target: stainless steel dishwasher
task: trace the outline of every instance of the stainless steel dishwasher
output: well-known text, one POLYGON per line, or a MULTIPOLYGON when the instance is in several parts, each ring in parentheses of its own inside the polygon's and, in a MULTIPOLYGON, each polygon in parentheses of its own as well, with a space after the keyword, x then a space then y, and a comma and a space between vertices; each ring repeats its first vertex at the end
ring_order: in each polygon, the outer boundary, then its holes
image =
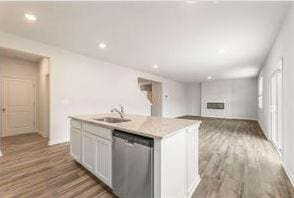
POLYGON ((153 198, 153 139, 143 137, 126 133, 124 132, 115 130, 113 133, 113 157, 112 174, 113 192, 120 198, 153 198))

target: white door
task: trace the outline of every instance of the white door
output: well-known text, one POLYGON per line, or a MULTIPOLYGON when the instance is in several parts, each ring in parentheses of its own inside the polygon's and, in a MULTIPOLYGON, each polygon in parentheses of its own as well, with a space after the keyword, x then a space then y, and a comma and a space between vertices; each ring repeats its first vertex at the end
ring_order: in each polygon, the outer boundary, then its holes
POLYGON ((271 77, 270 86, 270 138, 274 145, 277 149, 280 155, 281 156, 282 156, 283 146, 282 123, 282 71, 283 70, 279 69, 275 71, 271 77))
POLYGON ((4 78, 2 82, 2 126, 3 136, 17 135, 23 133, 36 132, 35 119, 36 119, 35 112, 35 96, 36 96, 34 80, 24 79, 4 78))

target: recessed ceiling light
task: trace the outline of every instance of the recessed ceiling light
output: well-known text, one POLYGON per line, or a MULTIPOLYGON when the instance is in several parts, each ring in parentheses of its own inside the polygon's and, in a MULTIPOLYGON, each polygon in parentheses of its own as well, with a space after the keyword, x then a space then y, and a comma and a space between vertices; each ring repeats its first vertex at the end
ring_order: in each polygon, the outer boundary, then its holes
POLYGON ((206 79, 211 80, 212 78, 212 76, 208 76, 208 78, 206 79))
POLYGON ((225 53, 225 49, 219 49, 218 52, 218 54, 224 54, 225 53))
POLYGON ((101 49, 105 49, 106 48, 106 44, 102 42, 102 43, 99 44, 99 46, 101 49))
POLYGON ((35 15, 27 13, 25 13, 25 17, 28 21, 33 22, 37 20, 37 17, 35 15))
POLYGON ((157 69, 158 67, 159 66, 155 64, 154 66, 153 64, 153 68, 157 69))

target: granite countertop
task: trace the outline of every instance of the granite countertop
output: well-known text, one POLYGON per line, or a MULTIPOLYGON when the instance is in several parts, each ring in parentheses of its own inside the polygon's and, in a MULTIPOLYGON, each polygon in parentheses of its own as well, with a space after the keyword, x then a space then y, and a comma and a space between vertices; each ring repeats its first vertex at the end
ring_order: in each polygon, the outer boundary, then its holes
POLYGON ((178 119, 170 118, 154 117, 137 115, 127 114, 123 115, 125 119, 129 119, 132 121, 117 123, 109 123, 101 121, 94 120, 94 119, 106 117, 120 117, 115 113, 105 113, 103 114, 87 115, 69 116, 69 118, 80 120, 98 125, 107 128, 120 130, 134 134, 140 135, 152 138, 165 138, 172 135, 181 129, 185 128, 189 126, 196 125, 198 126, 202 121, 194 120, 178 119))

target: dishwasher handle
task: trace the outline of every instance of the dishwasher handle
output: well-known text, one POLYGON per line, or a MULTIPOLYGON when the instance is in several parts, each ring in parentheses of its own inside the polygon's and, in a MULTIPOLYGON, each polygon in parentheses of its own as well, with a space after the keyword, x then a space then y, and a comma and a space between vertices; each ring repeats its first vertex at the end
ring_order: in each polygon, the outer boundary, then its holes
POLYGON ((147 137, 143 137, 138 135, 131 134, 124 132, 116 130, 113 133, 114 138, 119 138, 125 140, 125 143, 129 144, 127 145, 132 145, 136 143, 142 145, 150 147, 152 147, 154 146, 154 142, 153 139, 147 137))

